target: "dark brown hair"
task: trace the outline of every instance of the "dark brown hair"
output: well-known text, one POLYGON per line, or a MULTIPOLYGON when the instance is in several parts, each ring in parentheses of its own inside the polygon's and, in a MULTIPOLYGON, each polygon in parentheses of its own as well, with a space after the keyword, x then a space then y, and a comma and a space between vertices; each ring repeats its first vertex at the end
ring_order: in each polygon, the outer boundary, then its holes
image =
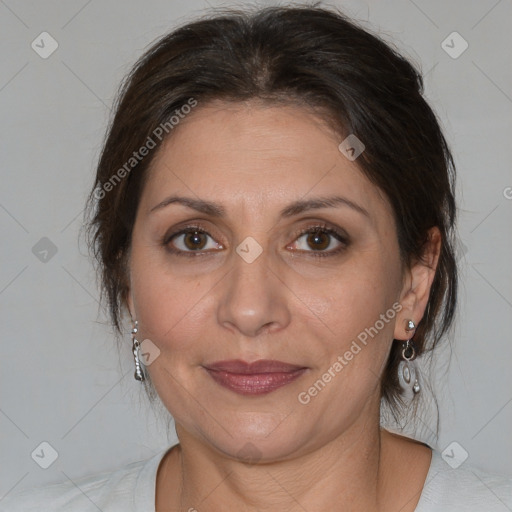
MULTIPOLYGON (((402 260, 407 265, 415 258, 421 258, 430 227, 438 226, 442 237, 442 248, 425 316, 418 325, 414 338, 419 355, 432 350, 449 327, 455 313, 457 281, 453 231, 456 210, 454 196, 455 165, 435 115, 423 97, 423 80, 416 68, 387 43, 338 12, 315 5, 298 7, 270 7, 257 10, 223 11, 187 24, 162 37, 141 57, 122 84, 97 169, 95 183, 88 200, 88 240, 99 267, 102 289, 115 329, 121 333, 121 315, 127 291, 127 260, 138 203, 147 173, 158 147, 136 162, 129 158, 151 138, 159 146, 155 133, 163 125, 167 126, 166 136, 172 136, 171 117, 179 114, 184 105, 196 101, 199 108, 213 100, 236 102, 256 99, 273 104, 289 104, 315 109, 342 135, 355 134, 366 146, 356 162, 363 173, 385 193, 394 211, 402 260)), ((397 370, 401 355, 401 344, 394 343, 381 384, 381 396, 394 411, 401 404, 397 370)))

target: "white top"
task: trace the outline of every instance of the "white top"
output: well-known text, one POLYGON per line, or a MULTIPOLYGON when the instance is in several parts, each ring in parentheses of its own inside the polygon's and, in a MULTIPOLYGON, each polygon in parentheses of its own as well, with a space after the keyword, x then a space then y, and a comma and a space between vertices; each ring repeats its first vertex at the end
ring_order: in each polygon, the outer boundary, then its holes
MULTIPOLYGON (((16 493, 12 492, 0 500, 0 512, 99 512, 155 512, 155 491, 157 468, 170 447, 148 459, 132 463, 112 472, 105 472, 62 483, 37 487, 16 493)), ((445 462, 439 452, 433 450, 431 463, 416 512, 512 512, 512 478, 485 472, 470 465, 466 462, 454 470, 445 462)))

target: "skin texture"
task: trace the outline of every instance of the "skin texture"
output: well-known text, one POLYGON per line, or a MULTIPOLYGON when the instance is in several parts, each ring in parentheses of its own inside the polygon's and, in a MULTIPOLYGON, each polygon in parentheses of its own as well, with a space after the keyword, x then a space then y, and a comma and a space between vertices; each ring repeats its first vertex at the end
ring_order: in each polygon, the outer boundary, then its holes
POLYGON ((140 340, 149 339, 161 352, 147 368, 160 398, 174 418, 180 445, 170 450, 160 465, 157 481, 156 511, 171 510, 302 510, 342 510, 414 511, 430 464, 430 448, 379 429, 379 382, 394 339, 405 340, 413 335, 404 331, 408 318, 418 324, 424 312, 440 248, 439 232, 433 228, 424 261, 402 268, 392 210, 385 196, 337 149, 342 138, 312 113, 298 107, 270 106, 254 101, 242 104, 215 103, 199 107, 180 123, 154 160, 137 212, 130 255, 128 308, 139 323, 140 340), (215 383, 202 365, 225 359, 274 359, 309 368, 305 374, 290 384, 261 396, 242 396, 215 383), (307 405, 297 399, 319 379, 365 328, 369 328, 397 302, 403 307, 307 405), (307 211, 282 219, 278 212, 296 200, 339 195, 367 210, 368 216, 346 205, 307 211), (220 203, 226 210, 225 218, 216 218, 176 203, 150 211, 171 194, 220 203), (347 233, 348 244, 326 234, 318 241, 299 232, 320 223, 347 233), (263 251, 251 264, 234 250, 250 235, 263 251), (179 234, 165 246, 164 237, 197 224, 209 234, 198 240, 179 234), (169 253, 169 247, 192 253, 195 244, 204 255, 189 257, 169 253), (246 463, 239 454, 247 452, 247 442, 257 454, 255 464, 246 463), (342 246, 342 252, 321 258, 313 254, 332 252, 342 246))

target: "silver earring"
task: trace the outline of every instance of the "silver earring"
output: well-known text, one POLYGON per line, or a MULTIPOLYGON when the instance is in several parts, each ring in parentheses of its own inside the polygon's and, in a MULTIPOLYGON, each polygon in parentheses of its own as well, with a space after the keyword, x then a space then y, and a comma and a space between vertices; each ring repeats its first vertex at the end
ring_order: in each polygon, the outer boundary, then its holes
MULTIPOLYGON (((411 336, 411 338, 403 342, 402 351, 402 361, 400 361, 398 368, 398 379, 406 397, 406 398, 410 399, 421 390, 418 378, 419 374, 415 360, 416 356, 416 349, 411 336)), ((413 331, 416 327, 412 320, 407 321, 406 331, 413 331)))
POLYGON ((139 356, 139 350, 140 344, 138 340, 136 339, 136 335, 138 331, 138 322, 136 319, 131 332, 132 336, 132 350, 134 357, 135 365, 135 369, 134 378, 138 381, 144 381, 145 379, 144 375, 141 368, 139 356))

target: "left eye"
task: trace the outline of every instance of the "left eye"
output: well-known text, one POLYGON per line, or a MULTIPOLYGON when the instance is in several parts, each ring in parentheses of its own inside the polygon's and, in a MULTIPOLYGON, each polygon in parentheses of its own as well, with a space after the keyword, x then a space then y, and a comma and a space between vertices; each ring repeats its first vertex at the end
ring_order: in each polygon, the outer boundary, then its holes
MULTIPOLYGON (((299 250, 303 250, 309 252, 333 253, 337 252, 340 246, 343 248, 346 244, 346 238, 332 229, 318 227, 316 228, 311 228, 302 232, 302 233, 297 240, 304 239, 305 247, 298 247, 299 250), (337 240, 338 244, 333 248, 332 246, 337 240), (308 249, 309 247, 312 251, 308 249)), ((320 255, 328 255, 326 254, 317 254, 320 255)), ((297 245, 300 242, 296 242, 297 245)))

